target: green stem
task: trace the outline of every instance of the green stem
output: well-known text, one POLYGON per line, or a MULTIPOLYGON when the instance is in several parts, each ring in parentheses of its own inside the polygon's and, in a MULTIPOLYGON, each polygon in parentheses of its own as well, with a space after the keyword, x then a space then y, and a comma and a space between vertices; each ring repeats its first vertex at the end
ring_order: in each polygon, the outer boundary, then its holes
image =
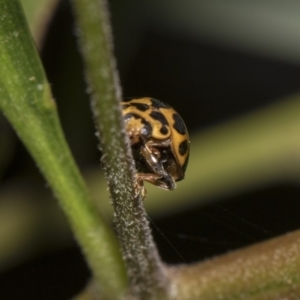
POLYGON ((127 267, 131 293, 139 299, 157 298, 162 299, 169 289, 168 280, 164 271, 164 267, 160 259, 152 237, 147 218, 140 195, 136 193, 135 183, 135 169, 127 136, 123 124, 120 103, 121 94, 118 80, 118 76, 115 66, 115 61, 112 55, 112 36, 109 21, 106 1, 92 0, 88 1, 82 0, 73 0, 75 12, 77 16, 80 33, 81 48, 85 59, 88 80, 92 94, 92 105, 99 132, 101 147, 103 154, 102 161, 104 165, 115 212, 114 221, 127 267))
POLYGON ((100 291, 106 299, 121 299, 125 292, 126 284, 126 278, 122 261, 118 248, 118 244, 112 232, 92 206, 86 187, 72 157, 62 132, 55 103, 52 98, 50 89, 48 84, 36 50, 28 29, 19 1, 12 1, 0 0, 0 9, 1 13, 0 26, 0 107, 37 163, 40 169, 52 188, 68 218, 78 241, 81 245, 90 266, 99 284, 100 291))

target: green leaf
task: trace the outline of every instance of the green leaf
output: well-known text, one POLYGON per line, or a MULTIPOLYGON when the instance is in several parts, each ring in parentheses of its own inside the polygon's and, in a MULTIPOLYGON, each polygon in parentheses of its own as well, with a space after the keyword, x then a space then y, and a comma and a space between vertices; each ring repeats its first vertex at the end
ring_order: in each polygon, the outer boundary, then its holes
POLYGON ((102 294, 105 299, 119 299, 124 295, 126 286, 126 279, 124 267, 119 251, 119 246, 112 232, 93 207, 85 185, 72 157, 62 132, 55 103, 52 98, 50 88, 48 83, 22 11, 19 1, 12 1, 0 0, 0 62, 0 108, 8 119, 31 154, 59 200, 70 222, 71 226, 78 241, 81 245, 90 266, 98 282, 102 294))

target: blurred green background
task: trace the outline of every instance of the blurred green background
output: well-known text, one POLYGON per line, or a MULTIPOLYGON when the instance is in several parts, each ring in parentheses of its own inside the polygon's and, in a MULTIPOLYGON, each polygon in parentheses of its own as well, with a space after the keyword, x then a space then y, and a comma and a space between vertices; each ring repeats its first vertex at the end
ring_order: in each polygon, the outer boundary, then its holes
MULTIPOLYGON (((153 224, 153 233, 160 253, 164 261, 171 264, 198 261, 300 228, 299 182, 300 142, 300 41, 300 5, 293 1, 224 1, 218 0, 159 1, 131 0, 125 1, 109 0, 114 37, 115 49, 124 96, 150 96, 168 103, 178 111, 185 121, 191 136, 191 156, 185 179, 175 191, 169 192, 147 185, 148 194, 145 204, 153 224)), ((68 299, 83 288, 89 277, 87 266, 70 232, 60 209, 35 164, 2 115, 0 119, 0 299, 68 299)), ((80 53, 76 40, 77 31, 69 1, 44 1, 22 0, 23 4, 36 40, 47 75, 52 87, 66 137, 77 162, 88 183, 95 203, 107 220, 112 220, 108 194, 100 165, 100 154, 97 145, 80 53)))

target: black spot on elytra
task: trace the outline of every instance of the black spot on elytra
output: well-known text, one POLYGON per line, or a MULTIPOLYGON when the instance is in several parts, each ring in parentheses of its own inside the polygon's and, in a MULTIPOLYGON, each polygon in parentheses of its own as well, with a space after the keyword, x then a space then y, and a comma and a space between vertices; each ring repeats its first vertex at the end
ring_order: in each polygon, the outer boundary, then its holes
POLYGON ((148 104, 138 103, 131 103, 131 106, 135 106, 139 111, 146 111, 150 108, 148 104))
POLYGON ((168 134, 169 131, 167 127, 166 126, 162 126, 160 130, 160 133, 164 135, 168 134))
POLYGON ((151 100, 152 106, 158 109, 163 108, 170 108, 170 106, 169 105, 162 102, 156 99, 152 98, 149 100, 151 100))
POLYGON ((169 125, 168 124, 167 119, 165 117, 161 112, 156 111, 152 111, 150 114, 150 118, 151 117, 154 119, 159 121, 162 125, 163 126, 169 125))
POLYGON ((131 106, 129 105, 131 104, 122 104, 122 109, 126 109, 131 106))
POLYGON ((178 114, 174 113, 173 116, 173 118, 175 122, 173 125, 173 128, 179 133, 183 135, 186 134, 187 131, 184 123, 180 116, 178 114))
POLYGON ((182 141, 179 145, 179 152, 181 156, 182 154, 182 156, 186 154, 188 150, 188 144, 187 140, 182 141))

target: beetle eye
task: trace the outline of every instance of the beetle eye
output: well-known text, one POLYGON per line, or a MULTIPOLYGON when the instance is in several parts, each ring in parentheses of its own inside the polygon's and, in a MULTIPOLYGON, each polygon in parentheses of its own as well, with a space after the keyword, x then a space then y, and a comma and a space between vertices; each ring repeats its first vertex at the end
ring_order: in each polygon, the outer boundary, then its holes
POLYGON ((147 128, 145 127, 144 126, 141 130, 141 134, 144 136, 148 136, 149 134, 149 132, 147 128))

